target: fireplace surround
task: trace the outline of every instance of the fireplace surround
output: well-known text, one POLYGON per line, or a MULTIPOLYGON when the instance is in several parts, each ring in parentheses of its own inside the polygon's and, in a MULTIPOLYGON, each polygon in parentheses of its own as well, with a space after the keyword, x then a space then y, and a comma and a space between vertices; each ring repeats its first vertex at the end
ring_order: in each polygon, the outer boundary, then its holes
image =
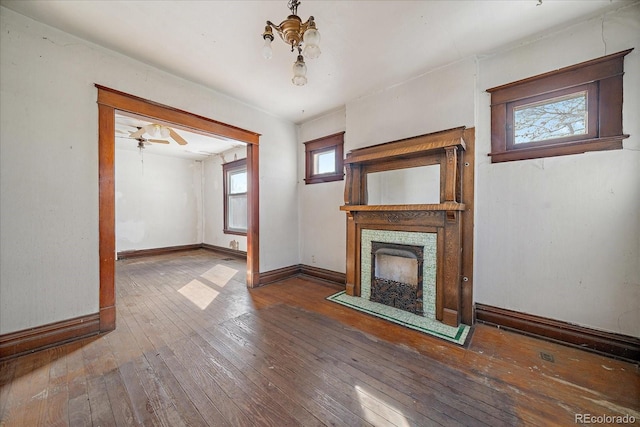
MULTIPOLYGON (((465 154, 472 158, 474 130, 461 127, 449 130, 353 150, 346 155, 345 204, 341 208, 347 215, 347 243, 346 294, 375 300, 423 316, 431 315, 446 325, 457 326, 461 323, 472 324, 471 294, 473 215, 473 159, 465 159, 465 154), (367 174, 430 165, 440 165, 440 203, 423 204, 369 205, 367 201, 367 174), (380 247, 367 237, 369 233, 400 233, 404 236, 433 235, 434 264, 430 273, 433 277, 432 308, 424 304, 424 298, 418 299, 418 294, 425 295, 424 276, 419 280, 416 273, 413 287, 406 278, 397 281, 394 277, 382 277, 391 281, 376 283, 375 271, 376 263, 375 254, 382 248, 380 255, 413 259, 417 268, 419 250, 409 248, 415 245, 391 238, 380 247), (403 295, 400 302, 397 301, 399 293, 403 295), (468 248, 463 256, 463 247, 468 248)), ((399 261, 395 267, 383 267, 402 270, 408 261, 399 261)))

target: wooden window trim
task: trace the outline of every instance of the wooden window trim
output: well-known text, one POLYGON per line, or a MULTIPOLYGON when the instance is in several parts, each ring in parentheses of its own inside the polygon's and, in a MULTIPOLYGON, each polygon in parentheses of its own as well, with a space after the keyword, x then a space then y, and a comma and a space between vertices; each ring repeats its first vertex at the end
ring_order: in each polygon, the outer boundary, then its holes
POLYGON ((344 132, 340 132, 328 136, 305 142, 305 184, 311 184, 344 180, 344 132), (331 150, 335 147, 335 173, 313 174, 313 155, 331 150))
POLYGON ((629 137, 622 131, 623 65, 624 57, 634 49, 630 49, 599 58, 486 90, 491 94, 491 163, 584 153, 590 151, 622 149, 622 140, 629 137), (587 88, 589 100, 589 118, 591 125, 587 134, 576 137, 552 139, 513 146, 511 132, 508 128, 513 107, 520 104, 554 98, 562 94, 581 91, 581 87, 587 88))
MULTIPOLYGON (((228 173, 232 171, 244 169, 248 174, 247 167, 247 161, 245 158, 228 162, 223 164, 223 203, 224 215, 223 234, 229 234, 247 236, 247 230, 242 230, 230 228, 228 224, 228 209, 229 205, 228 200, 229 196, 228 191, 228 173)), ((236 195, 247 194, 247 192, 235 194, 236 195)))

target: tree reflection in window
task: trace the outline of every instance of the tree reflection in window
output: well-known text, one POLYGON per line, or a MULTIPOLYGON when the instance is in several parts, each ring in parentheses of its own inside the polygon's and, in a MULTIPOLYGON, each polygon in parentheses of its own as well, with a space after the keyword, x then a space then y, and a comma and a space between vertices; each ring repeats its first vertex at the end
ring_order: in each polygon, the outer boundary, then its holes
POLYGON ((588 117, 587 102, 587 92, 585 91, 545 100, 541 102, 528 104, 514 108, 514 144, 520 144, 586 134, 588 117))

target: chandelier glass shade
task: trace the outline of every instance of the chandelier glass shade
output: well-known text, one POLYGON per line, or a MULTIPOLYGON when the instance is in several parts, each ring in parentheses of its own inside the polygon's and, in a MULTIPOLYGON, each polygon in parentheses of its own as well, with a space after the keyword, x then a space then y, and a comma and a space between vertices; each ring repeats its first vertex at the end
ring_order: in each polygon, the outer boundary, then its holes
POLYGON ((278 26, 268 20, 263 34, 264 44, 262 48, 262 54, 265 59, 270 59, 273 55, 271 44, 274 39, 274 31, 279 35, 281 39, 291 47, 292 53, 297 49, 298 53, 297 58, 293 65, 293 75, 292 82, 296 85, 301 86, 307 83, 306 73, 307 69, 306 65, 304 61, 304 56, 311 59, 319 57, 321 53, 319 46, 320 36, 315 24, 314 17, 310 16, 306 22, 302 22, 301 18, 297 16, 297 8, 301 2, 297 0, 289 0, 288 4, 291 14, 283 21, 278 26))

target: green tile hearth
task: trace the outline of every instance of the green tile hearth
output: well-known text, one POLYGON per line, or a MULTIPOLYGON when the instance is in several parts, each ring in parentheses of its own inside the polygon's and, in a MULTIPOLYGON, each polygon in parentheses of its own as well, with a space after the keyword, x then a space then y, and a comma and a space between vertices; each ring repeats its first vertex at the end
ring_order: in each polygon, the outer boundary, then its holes
POLYGON ((421 316, 416 315, 412 313, 382 304, 370 301, 364 298, 351 296, 347 295, 344 290, 328 297, 327 300, 332 301, 345 306, 386 320, 408 328, 452 342, 459 345, 464 345, 469 334, 470 330, 470 326, 462 324, 457 327, 448 326, 436 320, 421 316))

